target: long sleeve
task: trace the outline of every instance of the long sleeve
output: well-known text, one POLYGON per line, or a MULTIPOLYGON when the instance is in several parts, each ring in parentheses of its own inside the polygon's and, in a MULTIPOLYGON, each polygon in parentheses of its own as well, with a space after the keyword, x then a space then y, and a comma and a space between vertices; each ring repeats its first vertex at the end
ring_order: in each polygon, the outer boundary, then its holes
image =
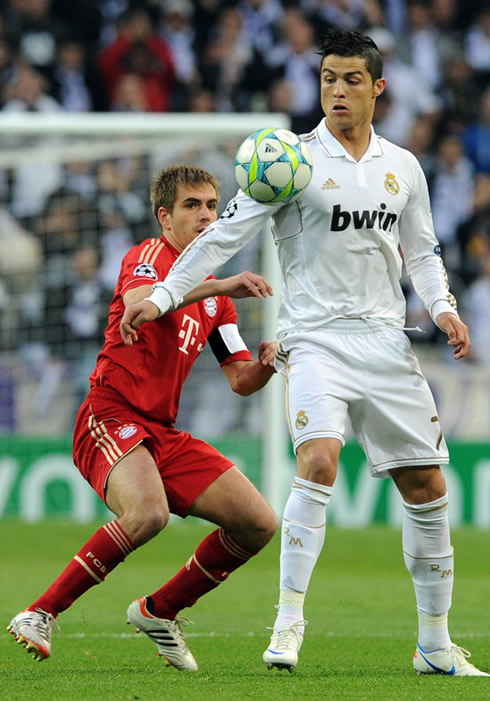
POLYGON ((175 306, 179 304, 184 295, 205 279, 209 275, 228 260, 251 240, 263 227, 276 207, 258 204, 240 192, 236 197, 232 199, 218 221, 211 225, 186 248, 175 262, 162 286, 169 294, 175 306))
POLYGON ((440 253, 440 248, 434 232, 432 221, 428 191, 424 175, 418 163, 413 159, 414 175, 414 188, 406 208, 400 220, 400 239, 407 270, 416 292, 423 302, 432 319, 436 323, 437 316, 444 312, 451 312, 457 314, 457 302, 449 290, 448 277, 440 253))

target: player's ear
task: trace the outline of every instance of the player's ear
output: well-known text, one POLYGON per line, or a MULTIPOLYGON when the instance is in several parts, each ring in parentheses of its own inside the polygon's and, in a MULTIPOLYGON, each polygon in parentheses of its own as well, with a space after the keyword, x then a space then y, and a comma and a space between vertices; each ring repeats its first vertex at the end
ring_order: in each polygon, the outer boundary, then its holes
POLYGON ((158 210, 158 220, 163 231, 168 231, 171 227, 171 222, 170 218, 171 214, 166 208, 160 207, 158 210))
POLYGON ((373 88, 373 95, 375 98, 380 96, 383 92, 385 88, 386 84, 386 80, 384 78, 380 78, 375 81, 373 88))

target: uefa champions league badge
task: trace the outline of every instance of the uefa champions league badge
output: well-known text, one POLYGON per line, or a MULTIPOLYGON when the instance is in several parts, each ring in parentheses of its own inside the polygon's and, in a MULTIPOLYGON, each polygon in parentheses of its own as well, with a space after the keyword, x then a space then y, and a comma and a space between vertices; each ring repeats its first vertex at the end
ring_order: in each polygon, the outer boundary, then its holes
POLYGON ((295 425, 298 430, 304 429, 308 424, 309 420, 307 416, 305 411, 299 411, 296 418, 295 425))
POLYGON ((135 425, 128 424, 124 425, 116 431, 116 435, 123 440, 128 439, 137 433, 137 428, 135 425))
POLYGON ((217 301, 215 297, 209 297, 204 300, 204 308, 208 316, 212 318, 216 316, 217 310, 217 301))
POLYGON ((385 174, 386 178, 384 184, 385 188, 389 194, 394 195, 398 195, 400 191, 400 186, 396 179, 394 174, 390 172, 385 174))
POLYGON ((439 244, 438 244, 434 246, 434 254, 438 256, 441 256, 441 248, 439 244))
POLYGON ((157 280, 158 277, 155 268, 151 264, 147 263, 142 263, 137 266, 132 274, 135 276, 147 277, 152 279, 157 280))

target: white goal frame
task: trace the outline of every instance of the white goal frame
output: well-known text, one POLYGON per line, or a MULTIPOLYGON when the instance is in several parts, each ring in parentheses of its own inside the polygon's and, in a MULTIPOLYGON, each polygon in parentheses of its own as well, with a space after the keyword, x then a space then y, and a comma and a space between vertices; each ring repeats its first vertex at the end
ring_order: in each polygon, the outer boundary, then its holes
MULTIPOLYGON (((184 139, 188 136, 205 140, 210 144, 219 143, 230 137, 244 138, 254 131, 265 127, 290 128, 290 118, 283 113, 201 114, 96 113, 72 114, 61 113, 0 113, 0 133, 2 137, 17 136, 15 149, 18 159, 24 162, 35 161, 38 157, 28 141, 23 147, 21 138, 31 136, 48 137, 121 135, 129 138, 133 135, 158 138, 172 136, 184 139)), ((263 400, 261 486, 262 492, 277 513, 281 513, 291 480, 291 463, 288 457, 289 449, 289 438, 285 420, 284 403, 284 385, 282 378, 276 377, 262 390, 263 400)), ((268 279, 275 292, 274 297, 264 302, 262 339, 275 339, 277 315, 283 283, 272 238, 264 235, 261 242, 262 250, 263 270, 258 271, 268 279)), ((0 153, 0 167, 9 166, 11 157, 8 152, 0 153)))

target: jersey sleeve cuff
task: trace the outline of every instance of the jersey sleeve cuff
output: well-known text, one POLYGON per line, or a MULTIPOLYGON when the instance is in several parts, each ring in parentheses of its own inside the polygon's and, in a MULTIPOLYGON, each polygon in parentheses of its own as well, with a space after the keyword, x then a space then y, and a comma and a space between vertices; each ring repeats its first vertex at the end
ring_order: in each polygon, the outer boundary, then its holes
POLYGON ((174 295, 166 288, 162 282, 158 282, 153 285, 153 290, 150 296, 145 298, 145 300, 149 301, 156 305, 159 310, 159 317, 169 311, 172 311, 176 309, 182 301, 183 298, 174 295))
POLYGON ((437 317, 442 313, 451 313, 459 317, 457 311, 448 301, 444 300, 439 300, 434 303, 431 308, 430 314, 433 321, 437 326, 437 317))

